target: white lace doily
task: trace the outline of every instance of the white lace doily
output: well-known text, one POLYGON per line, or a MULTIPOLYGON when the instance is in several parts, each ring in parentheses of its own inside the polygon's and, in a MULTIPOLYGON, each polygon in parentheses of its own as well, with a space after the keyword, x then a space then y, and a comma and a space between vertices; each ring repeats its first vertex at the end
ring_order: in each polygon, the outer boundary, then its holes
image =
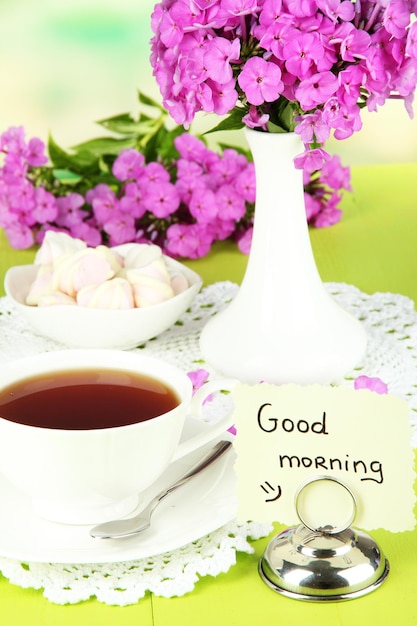
MULTIPOLYGON (((254 552, 247 538, 255 539, 269 534, 273 528, 268 524, 232 522, 194 542, 171 552, 149 558, 121 563, 81 565, 76 563, 66 564, 23 563, 0 557, 0 572, 13 583, 25 588, 43 589, 45 597, 57 604, 75 603, 94 597, 107 604, 120 605, 134 604, 150 591, 159 596, 170 597, 182 595, 191 591, 200 577, 227 572, 236 561, 236 552, 254 552)), ((417 315, 412 301, 405 296, 387 293, 365 294, 353 286, 329 282, 326 287, 342 306, 363 322, 368 334, 367 352, 362 363, 344 379, 344 384, 353 385, 353 379, 362 374, 381 378, 388 386, 389 392, 406 400, 409 406, 413 448, 417 445, 417 315)), ((203 361, 199 349, 199 333, 209 317, 222 309, 235 294, 238 287, 229 281, 207 286, 197 297, 190 310, 185 313, 179 323, 155 339, 148 342, 141 350, 169 361, 188 372, 204 367, 210 371, 203 361)), ((63 346, 33 333, 14 309, 9 298, 0 298, 0 366, 18 357, 64 348, 63 346)))

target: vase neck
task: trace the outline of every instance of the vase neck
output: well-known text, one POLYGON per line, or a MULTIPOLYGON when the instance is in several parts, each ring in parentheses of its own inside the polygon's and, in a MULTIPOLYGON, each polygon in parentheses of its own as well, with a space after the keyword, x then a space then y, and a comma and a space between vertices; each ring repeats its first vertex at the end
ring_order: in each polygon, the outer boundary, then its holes
POLYGON ((265 227, 271 229, 271 236, 277 240, 288 235, 288 225, 301 231, 305 231, 304 236, 308 236, 305 209, 303 181, 303 174, 301 170, 295 168, 294 157, 303 152, 303 145, 298 135, 294 133, 266 133, 245 128, 245 133, 254 161, 256 180, 256 194, 255 227, 261 222, 266 222, 265 227))
POLYGON ((303 145, 297 134, 291 133, 278 134, 255 131, 248 129, 245 133, 254 160, 256 179, 256 196, 253 237, 248 265, 244 280, 259 281, 261 276, 270 281, 282 281, 287 271, 291 273, 294 280, 307 282, 319 279, 313 256, 306 217, 302 171, 295 168, 293 159, 303 151, 303 145))

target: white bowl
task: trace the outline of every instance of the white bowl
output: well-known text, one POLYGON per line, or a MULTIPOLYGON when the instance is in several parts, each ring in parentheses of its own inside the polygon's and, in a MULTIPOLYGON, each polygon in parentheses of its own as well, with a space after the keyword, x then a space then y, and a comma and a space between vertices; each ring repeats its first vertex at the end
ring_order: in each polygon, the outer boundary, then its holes
POLYGON ((70 347, 89 348, 109 348, 128 349, 133 348, 158 335, 173 325, 189 307, 203 284, 199 275, 182 264, 164 255, 168 270, 173 273, 182 273, 187 279, 189 287, 179 294, 164 302, 146 307, 121 310, 111 310, 68 305, 42 306, 30 306, 25 304, 26 297, 39 267, 32 265, 14 266, 7 271, 4 284, 6 293, 20 313, 35 331, 45 336, 70 347))

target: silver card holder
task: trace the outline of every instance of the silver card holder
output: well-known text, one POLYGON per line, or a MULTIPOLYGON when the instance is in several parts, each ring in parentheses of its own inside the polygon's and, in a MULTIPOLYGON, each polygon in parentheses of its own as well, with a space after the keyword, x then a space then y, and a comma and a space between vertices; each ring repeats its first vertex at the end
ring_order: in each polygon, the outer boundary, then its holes
POLYGON ((299 488, 295 496, 295 508, 301 524, 283 531, 270 541, 259 563, 259 573, 264 582, 275 591, 285 596, 296 599, 316 602, 348 600, 365 595, 379 587, 385 580, 389 572, 389 563, 380 548, 370 536, 363 532, 349 527, 355 518, 357 506, 356 499, 349 487, 336 478, 328 476, 317 476, 306 481, 299 488), (319 481, 332 481, 346 491, 351 500, 350 509, 345 520, 338 520, 334 523, 316 525, 309 520, 303 503, 308 494, 309 488, 319 481))

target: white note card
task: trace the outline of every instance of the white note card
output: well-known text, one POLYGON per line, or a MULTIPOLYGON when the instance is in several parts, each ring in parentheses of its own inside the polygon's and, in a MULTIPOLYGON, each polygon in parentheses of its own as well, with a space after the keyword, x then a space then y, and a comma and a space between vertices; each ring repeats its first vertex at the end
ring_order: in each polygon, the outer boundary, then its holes
MULTIPOLYGON (((354 495, 356 502, 356 515, 352 525, 367 530, 382 528, 394 532, 411 530, 415 527, 414 454, 411 444, 411 429, 408 417, 409 409, 406 402, 392 395, 381 395, 368 390, 356 390, 345 387, 307 386, 288 384, 280 386, 263 383, 256 385, 238 383, 233 392, 234 414, 237 433, 235 445, 239 519, 282 523, 290 526, 299 523, 294 500, 296 492, 303 483, 317 477, 333 478, 341 481, 354 495)), ((328 513, 330 525, 337 501, 331 495, 327 497, 323 494, 309 500, 310 516, 318 515, 322 520, 328 513)))

